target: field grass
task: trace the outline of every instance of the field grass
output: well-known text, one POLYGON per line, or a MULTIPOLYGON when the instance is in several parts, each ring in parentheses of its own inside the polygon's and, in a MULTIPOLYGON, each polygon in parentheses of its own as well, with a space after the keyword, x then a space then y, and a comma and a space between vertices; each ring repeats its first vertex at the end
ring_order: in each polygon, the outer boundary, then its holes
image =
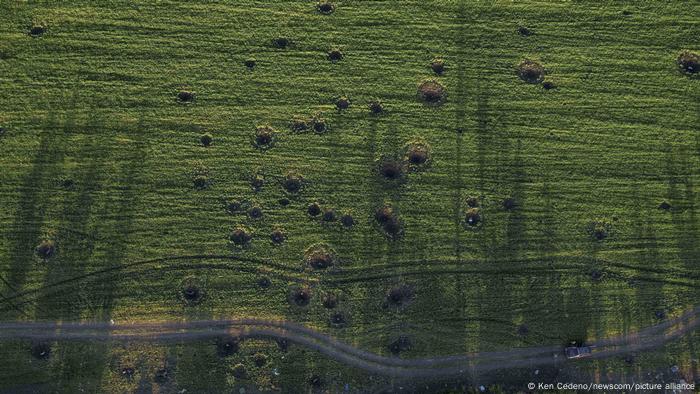
MULTIPOLYGON (((4 1, 0 6, 0 127, 0 232, 0 321, 33 320, 141 322, 243 317, 285 319, 307 325, 364 349, 389 355, 388 345, 401 333, 410 337, 414 347, 401 356, 414 357, 565 343, 628 333, 658 322, 658 310, 671 317, 699 303, 700 203, 700 79, 680 72, 675 60, 683 50, 700 51, 700 4, 695 2, 395 1, 339 0, 332 15, 318 13, 315 1, 4 1), (407 143, 419 139, 430 145, 431 161, 399 181, 387 182, 377 173, 381 159, 403 156, 407 143), (333 268, 315 271, 304 264, 304 250, 318 242, 331 246, 338 257, 333 268), (403 234, 393 241, 384 235, 374 219, 376 209, 389 203, 402 218, 403 234), (308 217, 307 206, 314 201, 355 218, 352 229, 308 217), (541 63, 554 90, 520 80, 515 68, 526 58, 541 63), (435 79, 447 89, 446 101, 429 106, 418 99, 418 84, 435 79), (327 123, 324 134, 291 132, 291 119, 319 114, 327 123), (345 328, 333 328, 321 299, 333 291, 349 321, 345 328), (407 283, 416 296, 402 309, 385 305, 388 289, 407 283), (181 283, 195 276, 206 295, 196 307, 182 302, 181 283), (311 287, 311 303, 304 309, 288 303, 290 288, 305 284, 311 287), (278 131, 269 150, 253 146, 255 129, 264 124, 278 131), (262 207, 262 219, 226 211, 226 203, 233 200, 262 207), (465 223, 468 197, 478 198, 482 223, 474 229, 465 223), (240 224, 254 232, 249 246, 231 245, 228 235, 240 224), (285 193, 281 184, 289 170, 304 177, 300 194, 285 193), (45 238, 55 241, 58 252, 46 262, 36 257, 35 248, 45 238), (595 222, 607 224, 607 237, 597 241, 590 231, 595 222), (282 245, 272 245, 270 233, 279 226, 288 237, 282 245), (439 77, 429 67, 433 57, 445 59, 445 72, 439 77), (373 116, 367 106, 374 98, 382 101, 384 112, 373 116), (177 102, 179 91, 194 91, 193 103, 177 102), (340 96, 348 96, 351 106, 340 112, 334 104, 340 96), (340 48, 344 58, 331 63, 328 50, 340 48), (205 188, 194 187, 193 176, 207 174, 205 188), (275 48, 274 38, 289 38, 288 48, 275 48), (250 186, 255 175, 264 178, 259 191, 250 186), (257 285, 261 276, 272 280, 268 290, 257 285), (207 148, 199 140, 206 132, 214 138, 207 148), (503 209, 505 198, 514 198, 516 209, 503 209), (30 28, 41 25, 47 31, 32 37, 30 28), (253 70, 243 64, 251 57, 257 61, 253 70), (527 325, 528 335, 518 335, 519 326, 527 325), (534 34, 517 34, 521 25, 534 34)), ((310 390, 309 378, 320 375, 327 390, 378 390, 394 382, 355 371, 297 346, 284 355, 273 342, 250 340, 234 356, 221 360, 213 343, 158 345, 54 343, 49 361, 32 359, 27 342, 0 343, 0 392, 23 386, 48 391, 213 391, 281 388, 292 393, 310 390), (248 379, 234 378, 232 368, 239 362, 248 367, 248 379), (266 366, 255 367, 251 356, 259 351, 269 356, 266 366), (154 381, 155 372, 166 365, 170 373, 165 384, 154 381), (126 366, 136 369, 131 380, 121 375, 126 366)), ((690 380, 698 379, 698 333, 654 353, 640 356, 634 369, 613 360, 584 363, 585 374, 631 379, 676 363, 690 380)))

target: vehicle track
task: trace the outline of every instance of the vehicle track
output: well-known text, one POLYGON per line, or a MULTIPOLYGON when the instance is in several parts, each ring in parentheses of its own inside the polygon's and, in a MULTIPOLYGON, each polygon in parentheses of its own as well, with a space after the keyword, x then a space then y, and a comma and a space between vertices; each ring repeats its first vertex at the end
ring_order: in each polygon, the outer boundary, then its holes
MULTIPOLYGON (((561 353, 561 347, 557 345, 414 359, 405 359, 383 356, 354 347, 314 330, 291 322, 255 319, 237 319, 233 320, 209 320, 186 322, 140 323, 116 325, 101 322, 91 323, 69 322, 0 322, 0 341, 22 339, 43 340, 170 341, 198 340, 228 335, 243 337, 283 338, 316 351, 340 362, 372 373, 405 378, 423 378, 462 375, 465 371, 480 372, 498 369, 557 363, 566 361, 561 353)), ((635 333, 601 340, 591 344, 595 349, 592 358, 601 359, 626 353, 648 350, 680 337, 696 329, 700 324, 700 306, 681 315, 635 333)))

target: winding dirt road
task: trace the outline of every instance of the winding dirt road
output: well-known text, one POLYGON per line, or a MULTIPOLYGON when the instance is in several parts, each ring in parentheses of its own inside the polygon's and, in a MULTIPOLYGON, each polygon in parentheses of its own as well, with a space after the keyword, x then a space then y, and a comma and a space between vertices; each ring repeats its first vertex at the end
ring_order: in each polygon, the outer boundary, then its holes
MULTIPOLYGON (((291 322, 255 319, 236 319, 232 320, 210 320, 183 322, 141 323, 117 325, 99 322, 0 322, 0 341, 21 339, 44 340, 115 341, 189 341, 231 335, 243 338, 250 337, 284 339, 316 351, 340 362, 369 372, 393 377, 414 378, 461 376, 467 372, 476 373, 499 369, 571 362, 565 359, 560 346, 547 346, 414 359, 403 359, 395 357, 386 357, 357 348, 314 330, 291 322)), ((700 306, 677 317, 632 334, 604 339, 591 344, 595 347, 592 358, 604 358, 631 352, 637 352, 655 348, 697 329, 700 324, 700 306)))

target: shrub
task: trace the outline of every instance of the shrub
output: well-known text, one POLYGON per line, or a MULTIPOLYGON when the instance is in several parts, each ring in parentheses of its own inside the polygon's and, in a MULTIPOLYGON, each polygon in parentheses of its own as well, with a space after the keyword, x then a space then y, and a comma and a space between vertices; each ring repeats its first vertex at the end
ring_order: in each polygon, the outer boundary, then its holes
POLYGON ((234 229, 230 235, 229 240, 234 244, 240 246, 248 244, 252 239, 252 234, 250 230, 243 226, 239 226, 234 229))
POLYGON ((189 103, 194 101, 196 97, 196 93, 192 91, 180 91, 177 95, 177 100, 182 103, 189 103))
POLYGON ((250 183, 253 190, 257 192, 258 191, 264 186, 265 181, 263 175, 259 174, 253 174, 250 179, 250 183))
POLYGON ((468 207, 474 208, 479 206, 479 201, 478 197, 473 196, 469 196, 466 200, 466 203, 468 207))
POLYGON ((207 175, 200 174, 199 175, 195 175, 193 178, 193 184, 195 188, 200 190, 204 189, 209 185, 210 181, 207 175))
POLYGON ((121 371, 122 376, 126 378, 127 379, 131 379, 133 376, 135 372, 134 368, 130 367, 123 367, 121 371))
POLYGON ((319 203, 317 202, 313 202, 308 206, 307 211, 307 212, 310 216, 315 217, 321 214, 321 207, 319 203))
POLYGON ((529 60, 523 60, 518 67, 518 74, 521 79, 526 82, 534 84, 539 83, 544 79, 544 75, 545 71, 543 67, 539 63, 529 60))
POLYGON ((700 55, 688 51, 684 51, 678 56, 677 61, 678 66, 682 72, 690 74, 695 74, 700 72, 700 55))
POLYGON ((242 204, 240 201, 236 200, 231 200, 226 203, 226 210, 230 213, 232 214, 237 212, 241 210, 242 208, 242 204))
POLYGON ((335 256, 335 252, 328 245, 324 244, 315 244, 306 249, 304 255, 304 259, 307 265, 315 269, 324 269, 333 266, 336 260, 335 256))
POLYGON ((36 246, 35 251, 36 255, 43 260, 47 260, 56 255, 57 249, 55 241, 51 240, 43 240, 36 246))
POLYGON ((444 73, 445 69, 445 62, 443 59, 439 58, 434 58, 436 59, 433 59, 430 66, 434 73, 438 75, 442 75, 444 73))
POLYGON ((348 98, 344 96, 341 96, 336 102, 336 106, 338 110, 345 110, 349 108, 350 104, 350 102, 348 98))
POLYGON ((320 13, 325 14, 330 14, 334 12, 335 8, 333 4, 328 1, 319 1, 317 7, 320 13))
POLYGON ((336 62, 341 60, 345 57, 341 50, 336 48, 337 49, 331 49, 328 53, 328 59, 333 62, 336 62))
POLYGON ((379 224, 383 224, 388 222, 390 220, 395 217, 395 214, 393 208, 389 205, 384 205, 384 206, 380 208, 375 211, 375 219, 379 224))
POLYGON ((271 285, 271 281, 267 276, 266 278, 265 276, 258 279, 257 283, 260 288, 265 289, 269 288, 271 285))
POLYGON ((551 90, 556 88, 556 86, 553 82, 549 81, 545 81, 542 85, 542 87, 546 90, 551 90))
POLYGON ((659 204, 658 208, 664 210, 670 210, 672 206, 671 205, 671 204, 666 201, 664 201, 659 204))
POLYGON ((261 149, 265 149, 269 148, 273 145, 275 137, 276 132, 271 126, 267 125, 261 125, 256 128, 254 139, 254 145, 261 149))
POLYGON ((213 140, 213 136, 209 133, 205 133, 200 137, 200 141, 203 146, 208 147, 210 146, 213 140))
POLYGON ((401 221, 398 217, 393 217, 381 226, 387 236, 392 239, 396 239, 403 234, 403 225, 401 221))
POLYGON ((368 106, 371 113, 376 115, 380 114, 384 112, 384 106, 382 102, 378 99, 376 99, 369 102, 368 106))
POLYGON ((480 212, 478 208, 471 208, 467 210, 467 211, 465 220, 467 225, 471 227, 476 227, 480 225, 482 220, 480 212))
POLYGON ((418 87, 418 92, 420 99, 429 104, 439 104, 445 101, 447 94, 447 92, 444 86, 438 82, 434 80, 428 80, 421 83, 418 87))

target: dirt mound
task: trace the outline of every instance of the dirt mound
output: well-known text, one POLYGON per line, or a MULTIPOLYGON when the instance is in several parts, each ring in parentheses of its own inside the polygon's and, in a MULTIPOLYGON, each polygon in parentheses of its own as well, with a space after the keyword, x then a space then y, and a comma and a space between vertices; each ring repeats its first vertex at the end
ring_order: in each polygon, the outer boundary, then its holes
POLYGON ((341 216, 340 221, 342 225, 346 228, 350 228, 353 227, 355 222, 353 216, 350 214, 345 214, 341 216))
POLYGON ((315 217, 321 214, 321 207, 319 203, 318 202, 314 202, 308 205, 307 211, 308 215, 312 217, 315 217))
POLYGON ((249 58, 244 61, 244 66, 250 69, 254 69, 257 63, 257 62, 255 58, 249 58))
POLYGON ((285 191, 291 194, 296 194, 300 192, 303 186, 303 176, 291 171, 286 173, 285 177, 282 184, 285 191))
POLYGON ((344 97, 340 97, 336 102, 336 106, 338 110, 344 110, 348 109, 350 105, 350 101, 347 97, 343 96, 344 97))
POLYGON ((480 210, 477 208, 471 208, 467 210, 467 211, 465 219, 466 225, 470 227, 476 227, 480 225, 482 221, 482 216, 481 218, 480 210))
POLYGON ((322 303, 324 307, 328 309, 331 309, 335 308, 338 304, 338 297, 336 294, 332 293, 326 293, 322 298, 322 303))
POLYGON ((332 62, 337 62, 343 59, 345 57, 344 56, 343 52, 339 49, 331 49, 328 53, 328 59, 332 62))
POLYGON ((278 245, 283 243, 286 239, 286 235, 284 231, 280 228, 276 228, 275 230, 274 228, 271 234, 271 240, 274 244, 278 245))
POLYGON ((304 256, 304 260, 307 265, 315 269, 325 269, 335 264, 336 260, 335 253, 331 247, 325 244, 315 244, 306 249, 304 256))
POLYGON ((30 348, 30 353, 35 359, 45 360, 49 358, 51 353, 51 344, 44 342, 38 342, 32 344, 30 348))
POLYGON ((320 1, 317 6, 318 9, 320 13, 328 15, 329 14, 333 13, 335 9, 335 6, 331 3, 327 1, 320 1))
POLYGON ((294 305, 301 307, 305 307, 309 304, 311 297, 311 290, 306 287, 298 287, 300 288, 295 288, 290 291, 289 298, 289 302, 294 305))
POLYGON ((536 62, 529 60, 524 60, 519 64, 518 69, 518 76, 524 81, 528 83, 536 84, 542 82, 544 78, 545 71, 543 66, 536 62))
POLYGON ((323 221, 327 223, 335 222, 337 219, 337 214, 334 208, 326 208, 323 213, 322 218, 323 221))
POLYGON ((254 145, 261 149, 265 149, 269 148, 273 145, 275 138, 276 131, 270 126, 268 125, 262 125, 257 127, 255 132, 254 139, 254 145))
POLYGON ((436 59, 433 59, 430 65, 431 68, 436 75, 441 75, 444 73, 445 69, 445 62, 443 59, 439 58, 434 58, 436 59))
POLYGON ((177 95, 177 99, 179 102, 186 103, 190 103, 194 101, 196 97, 196 93, 192 91, 180 91, 177 95))
POLYGON ((181 284, 181 295, 184 302, 188 305, 194 305, 199 304, 203 300, 204 296, 204 292, 202 283, 196 278, 192 277, 188 277, 183 280, 181 284))
POLYGON ((248 216, 252 219, 259 219, 263 217, 263 211, 261 207, 257 205, 253 205, 248 211, 248 216))
POLYGON ((395 181, 399 180, 403 178, 405 174, 405 167, 403 162, 398 160, 390 159, 386 158, 381 160, 378 167, 378 171, 381 176, 386 180, 391 181, 395 181))
POLYGON ((209 133, 205 133, 200 137, 200 141, 203 146, 208 147, 210 146, 213 140, 213 136, 209 133))
POLYGON ((252 358, 254 363, 257 367, 263 367, 267 362, 267 357, 265 354, 259 353, 255 353, 252 358))
POLYGON ((312 127, 314 131, 315 132, 320 134, 325 132, 328 130, 328 126, 326 121, 321 114, 317 114, 313 116, 311 121, 312 127))
POLYGON ((371 113, 377 115, 382 113, 385 111, 383 103, 378 99, 375 99, 368 104, 368 107, 371 113))
POLYGON ((412 168, 416 169, 426 164, 430 161, 431 157, 431 151, 430 146, 426 143, 422 141, 412 141, 407 144, 406 147, 405 159, 412 168))
POLYGON ((447 92, 444 86, 438 82, 433 80, 428 80, 421 83, 418 87, 418 92, 420 99, 429 104, 439 104, 445 101, 447 94, 447 92))
POLYGON ((347 319, 346 314, 340 311, 336 311, 330 315, 329 322, 331 326, 331 327, 338 328, 342 328, 346 326, 347 324, 347 319))

